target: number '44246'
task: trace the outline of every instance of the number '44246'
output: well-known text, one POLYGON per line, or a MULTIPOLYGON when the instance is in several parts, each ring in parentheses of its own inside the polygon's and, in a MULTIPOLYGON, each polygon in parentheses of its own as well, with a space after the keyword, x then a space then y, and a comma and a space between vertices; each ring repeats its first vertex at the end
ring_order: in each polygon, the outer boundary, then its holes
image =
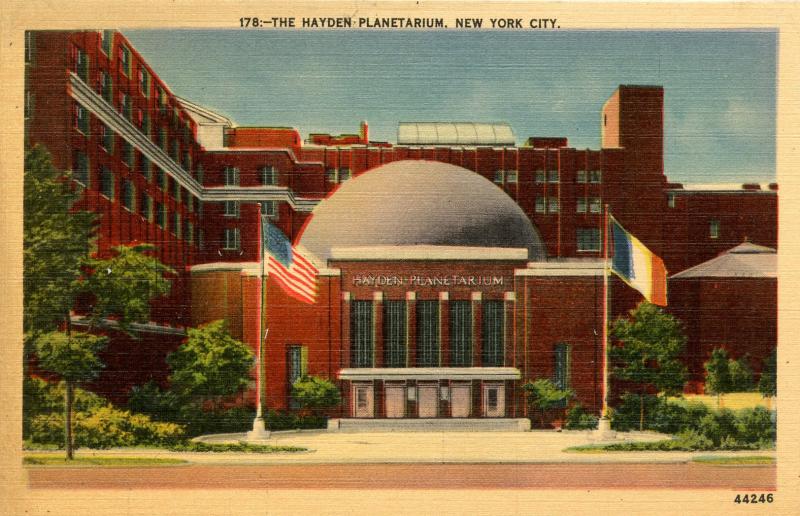
POLYGON ((748 504, 769 503, 773 503, 773 493, 765 494, 761 494, 737 494, 734 500, 734 503, 739 504, 748 504))

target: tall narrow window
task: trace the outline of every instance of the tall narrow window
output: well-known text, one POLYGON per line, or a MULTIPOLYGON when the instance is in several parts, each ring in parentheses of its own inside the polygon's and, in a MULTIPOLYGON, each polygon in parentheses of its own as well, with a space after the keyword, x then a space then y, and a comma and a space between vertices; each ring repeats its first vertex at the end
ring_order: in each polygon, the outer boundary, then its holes
POLYGON ((587 179, 586 172, 585 170, 580 170, 576 171, 576 182, 579 183, 586 183, 587 179))
POLYGON ((76 150, 73 159, 73 171, 72 179, 84 186, 89 187, 89 175, 90 173, 89 160, 86 154, 81 151, 76 150))
POLYGON ((186 221, 185 226, 185 233, 184 237, 187 242, 191 244, 195 243, 194 242, 194 226, 192 222, 188 221, 186 221))
POLYGON ((262 185, 275 185, 278 183, 276 170, 274 166, 266 166, 261 169, 261 177, 262 185))
POLYGON ((676 204, 676 198, 675 194, 671 193, 669 194, 668 195, 668 207, 671 208, 675 208, 676 204))
POLYGON ((591 183, 598 184, 602 182, 602 172, 599 170, 593 170, 589 172, 589 182, 591 183))
POLYGON ((518 179, 518 174, 517 170, 507 170, 506 173, 506 182, 509 183, 513 184, 517 183, 518 179))
POLYGON ((709 238, 714 239, 718 239, 720 232, 720 220, 710 220, 709 225, 709 238))
POLYGON ((597 197, 593 197, 589 199, 589 212, 594 214, 598 214, 602 212, 602 200, 597 197))
POLYGON ((149 181, 151 178, 151 172, 152 168, 151 167, 150 160, 143 154, 139 154, 139 170, 142 175, 149 181))
POLYGON ((74 107, 74 128, 85 134, 89 134, 90 126, 89 112, 81 105, 75 102, 74 107))
POLYGON ((171 230, 173 234, 180 238, 182 237, 181 224, 181 218, 180 214, 177 210, 172 213, 171 230))
POLYGON ((548 182, 551 183, 558 183, 559 181, 559 171, 557 170, 552 170, 548 171, 548 182))
POLYGON ((147 70, 140 68, 139 73, 139 77, 140 91, 144 97, 149 97, 150 91, 150 76, 147 70))
POLYGON ((115 179, 113 174, 111 170, 106 167, 101 167, 101 194, 107 198, 113 200, 114 198, 115 183, 115 179))
POLYGON ((578 197, 576 200, 576 213, 586 213, 587 211, 587 201, 585 197, 578 197))
POLYGON ((386 367, 406 367, 406 302, 402 300, 388 300, 384 302, 384 333, 385 361, 386 367))
POLYGON ((240 250, 240 230, 237 226, 237 228, 225 228, 224 233, 224 249, 229 250, 240 250))
POLYGON ((143 193, 141 197, 141 201, 139 213, 149 222, 153 222, 153 200, 151 196, 145 193, 143 193))
POLYGON ((504 301, 500 300, 488 300, 483 302, 483 312, 482 316, 483 322, 482 335, 483 339, 482 358, 482 365, 486 367, 497 366, 503 366, 504 358, 504 340, 505 332, 504 301))
POLYGON ((122 199, 124 208, 131 212, 135 212, 136 206, 136 199, 135 188, 133 184, 130 180, 125 180, 123 184, 122 199))
POLYGON ((239 201, 225 201, 224 216, 229 217, 240 217, 240 206, 239 201))
POLYGON ((439 321, 439 301, 426 300, 417 302, 417 366, 422 367, 439 367, 440 342, 439 321))
POLYGON ((556 197, 549 197, 548 200, 548 213, 550 213, 554 214, 559 212, 559 199, 556 197))
POLYGON ((275 219, 278 215, 278 201, 265 201, 263 204, 263 214, 268 217, 275 219))
POLYGON ((127 76, 130 77, 131 71, 131 54, 130 50, 123 45, 119 46, 119 63, 120 71, 127 76))
POLYGON ((468 367, 472 365, 472 305, 471 301, 455 300, 449 302, 450 316, 450 341, 451 361, 450 365, 453 367, 468 367))
POLYGON ((287 351, 287 371, 288 391, 290 394, 289 402, 290 408, 295 409, 300 408, 299 401, 292 396, 293 388, 294 383, 308 374, 307 369, 308 355, 306 346, 296 345, 289 345, 287 351))
POLYGON ((110 76, 106 71, 102 71, 100 75, 100 92, 103 99, 110 103, 113 101, 113 89, 112 82, 110 76))
POLYGON ((86 83, 88 83, 88 76, 89 72, 88 57, 85 51, 82 49, 75 47, 74 50, 74 67, 75 65, 74 71, 79 78, 86 83))
POLYGON ((123 139, 122 142, 122 160, 129 168, 133 168, 134 162, 134 150, 132 145, 127 141, 123 139))
POLYGON ((166 227, 167 217, 167 206, 161 203, 156 203, 156 222, 158 226, 162 229, 166 227))
POLYGON ((556 345, 554 349, 554 376, 553 380, 555 385, 560 389, 564 390, 570 388, 569 369, 569 346, 562 343, 556 345))
POLYGON ((225 167, 224 171, 225 179, 225 186, 239 186, 239 169, 235 167, 225 167))
POLYGON ((546 212, 546 198, 542 196, 538 196, 535 200, 535 212, 538 213, 542 213, 542 214, 546 212))
POLYGON ((496 170, 494 174, 494 182, 499 185, 502 185, 504 182, 504 171, 502 170, 496 170))
POLYGON ((114 154, 114 140, 115 138, 113 130, 112 130, 103 123, 100 127, 100 131, 101 145, 104 150, 109 154, 114 154))
POLYGON ((535 173, 535 182, 540 184, 546 182, 546 175, 544 170, 536 170, 535 173))
POLYGON ((110 55, 111 43, 113 32, 109 30, 101 30, 99 36, 100 34, 100 48, 106 55, 110 55))
POLYGON ((354 367, 373 367, 373 362, 374 343, 373 322, 373 305, 372 301, 361 301, 352 301, 351 318, 351 365, 354 367))

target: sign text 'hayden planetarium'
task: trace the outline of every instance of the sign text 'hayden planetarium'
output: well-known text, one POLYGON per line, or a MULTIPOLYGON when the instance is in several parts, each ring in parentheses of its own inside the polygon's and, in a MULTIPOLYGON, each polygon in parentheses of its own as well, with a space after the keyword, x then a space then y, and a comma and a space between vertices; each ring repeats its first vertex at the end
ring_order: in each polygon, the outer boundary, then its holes
POLYGON ((414 275, 402 276, 404 275, 355 275, 352 280, 354 286, 366 286, 370 287, 379 286, 442 286, 446 287, 463 286, 501 286, 505 283, 503 276, 473 276, 451 275, 436 276, 414 275))

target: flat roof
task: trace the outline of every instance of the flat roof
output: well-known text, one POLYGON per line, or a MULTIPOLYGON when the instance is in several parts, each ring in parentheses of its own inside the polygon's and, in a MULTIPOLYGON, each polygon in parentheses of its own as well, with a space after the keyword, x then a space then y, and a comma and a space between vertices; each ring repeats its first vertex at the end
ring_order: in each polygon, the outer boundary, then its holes
POLYGON ((488 145, 511 146, 515 145, 515 137, 509 124, 504 122, 490 123, 466 122, 400 122, 398 128, 397 145, 488 145))

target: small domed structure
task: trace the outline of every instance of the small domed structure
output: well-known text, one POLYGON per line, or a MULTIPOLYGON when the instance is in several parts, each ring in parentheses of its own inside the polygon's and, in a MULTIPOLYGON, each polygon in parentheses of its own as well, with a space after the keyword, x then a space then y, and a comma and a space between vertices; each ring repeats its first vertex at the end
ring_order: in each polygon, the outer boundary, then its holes
POLYGON ((344 183, 336 191, 317 206, 301 237, 300 244, 323 261, 331 259, 331 248, 379 246, 411 246, 415 245, 496 248, 526 248, 530 260, 546 259, 545 245, 530 220, 514 200, 489 180, 469 170, 453 165, 434 161, 404 160, 380 166, 344 183))

